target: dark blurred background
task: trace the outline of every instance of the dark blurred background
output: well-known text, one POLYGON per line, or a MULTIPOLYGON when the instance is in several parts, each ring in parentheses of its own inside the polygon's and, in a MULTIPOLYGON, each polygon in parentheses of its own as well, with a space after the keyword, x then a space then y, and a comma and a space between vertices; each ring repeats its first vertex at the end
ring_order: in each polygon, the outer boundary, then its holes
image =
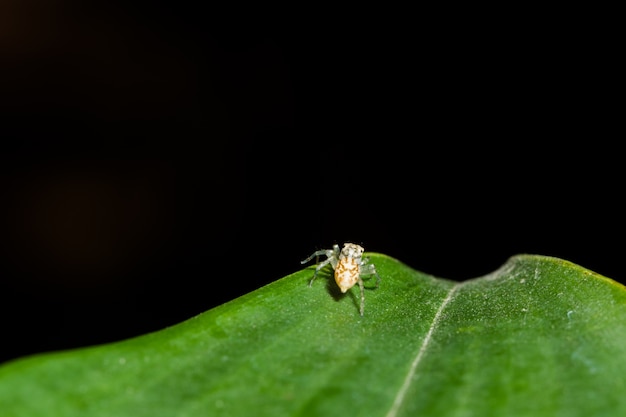
POLYGON ((617 71, 616 29, 605 16, 577 10, 427 10, 314 8, 217 10, 189 2, 103 1, 88 2, 4 0, 0 5, 0 353, 0 362, 29 354, 116 341, 173 325, 302 268, 299 262, 315 250, 352 240, 368 250, 388 254, 423 272, 458 281, 494 272, 512 255, 530 253, 561 257, 621 282, 626 282, 622 258, 624 223, 622 142, 624 135, 617 71))

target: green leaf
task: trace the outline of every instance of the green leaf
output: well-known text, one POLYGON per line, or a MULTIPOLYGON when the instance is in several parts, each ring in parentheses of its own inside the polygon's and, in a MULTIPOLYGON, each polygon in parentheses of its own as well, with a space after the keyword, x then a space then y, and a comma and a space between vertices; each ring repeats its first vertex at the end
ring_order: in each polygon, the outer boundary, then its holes
POLYGON ((77 350, 39 355, 0 365, 0 407, 3 416, 133 416, 389 416, 626 416, 626 289, 618 283, 564 260, 525 254, 510 258, 500 269, 487 276, 459 283, 436 278, 416 271, 385 255, 369 254, 383 280, 376 290, 374 280, 366 281, 364 317, 359 316, 360 295, 358 285, 342 295, 327 271, 308 287, 314 269, 307 268, 170 328, 124 341, 77 350))

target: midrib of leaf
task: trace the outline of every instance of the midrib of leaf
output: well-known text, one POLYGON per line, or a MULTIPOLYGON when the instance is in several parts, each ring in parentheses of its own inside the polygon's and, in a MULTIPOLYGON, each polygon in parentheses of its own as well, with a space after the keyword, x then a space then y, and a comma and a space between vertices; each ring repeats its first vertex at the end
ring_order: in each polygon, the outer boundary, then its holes
POLYGON ((427 333, 416 355, 398 392, 386 417, 396 417, 404 401, 407 392, 412 382, 414 381, 417 369, 428 348, 431 339, 433 334, 437 328, 442 316, 443 311, 452 299, 462 283, 458 283, 452 286, 444 300, 442 302, 434 317, 427 333))

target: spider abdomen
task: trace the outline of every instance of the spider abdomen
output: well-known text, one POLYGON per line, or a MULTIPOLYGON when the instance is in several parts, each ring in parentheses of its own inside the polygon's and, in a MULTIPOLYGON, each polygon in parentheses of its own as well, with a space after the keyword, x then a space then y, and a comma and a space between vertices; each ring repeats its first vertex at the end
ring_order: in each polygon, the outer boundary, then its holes
POLYGON ((342 258, 339 261, 335 270, 335 280, 342 293, 344 293, 354 286, 359 281, 360 271, 359 264, 356 258, 348 257, 342 258))

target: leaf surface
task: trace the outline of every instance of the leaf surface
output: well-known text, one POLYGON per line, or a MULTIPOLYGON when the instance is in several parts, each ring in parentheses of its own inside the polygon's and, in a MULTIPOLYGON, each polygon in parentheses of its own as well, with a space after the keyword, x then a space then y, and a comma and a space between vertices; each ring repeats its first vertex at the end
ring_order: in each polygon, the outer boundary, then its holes
POLYGON ((309 287, 313 268, 302 270, 172 327, 124 341, 70 351, 37 355, 0 365, 0 403, 3 416, 151 416, 418 416, 626 416, 626 289, 618 283, 564 260, 544 256, 520 255, 510 258, 500 269, 487 276, 459 283, 423 274, 386 255, 369 254, 383 280, 376 290, 374 280, 366 281, 364 317, 359 316, 359 286, 341 295, 328 270, 309 287))

